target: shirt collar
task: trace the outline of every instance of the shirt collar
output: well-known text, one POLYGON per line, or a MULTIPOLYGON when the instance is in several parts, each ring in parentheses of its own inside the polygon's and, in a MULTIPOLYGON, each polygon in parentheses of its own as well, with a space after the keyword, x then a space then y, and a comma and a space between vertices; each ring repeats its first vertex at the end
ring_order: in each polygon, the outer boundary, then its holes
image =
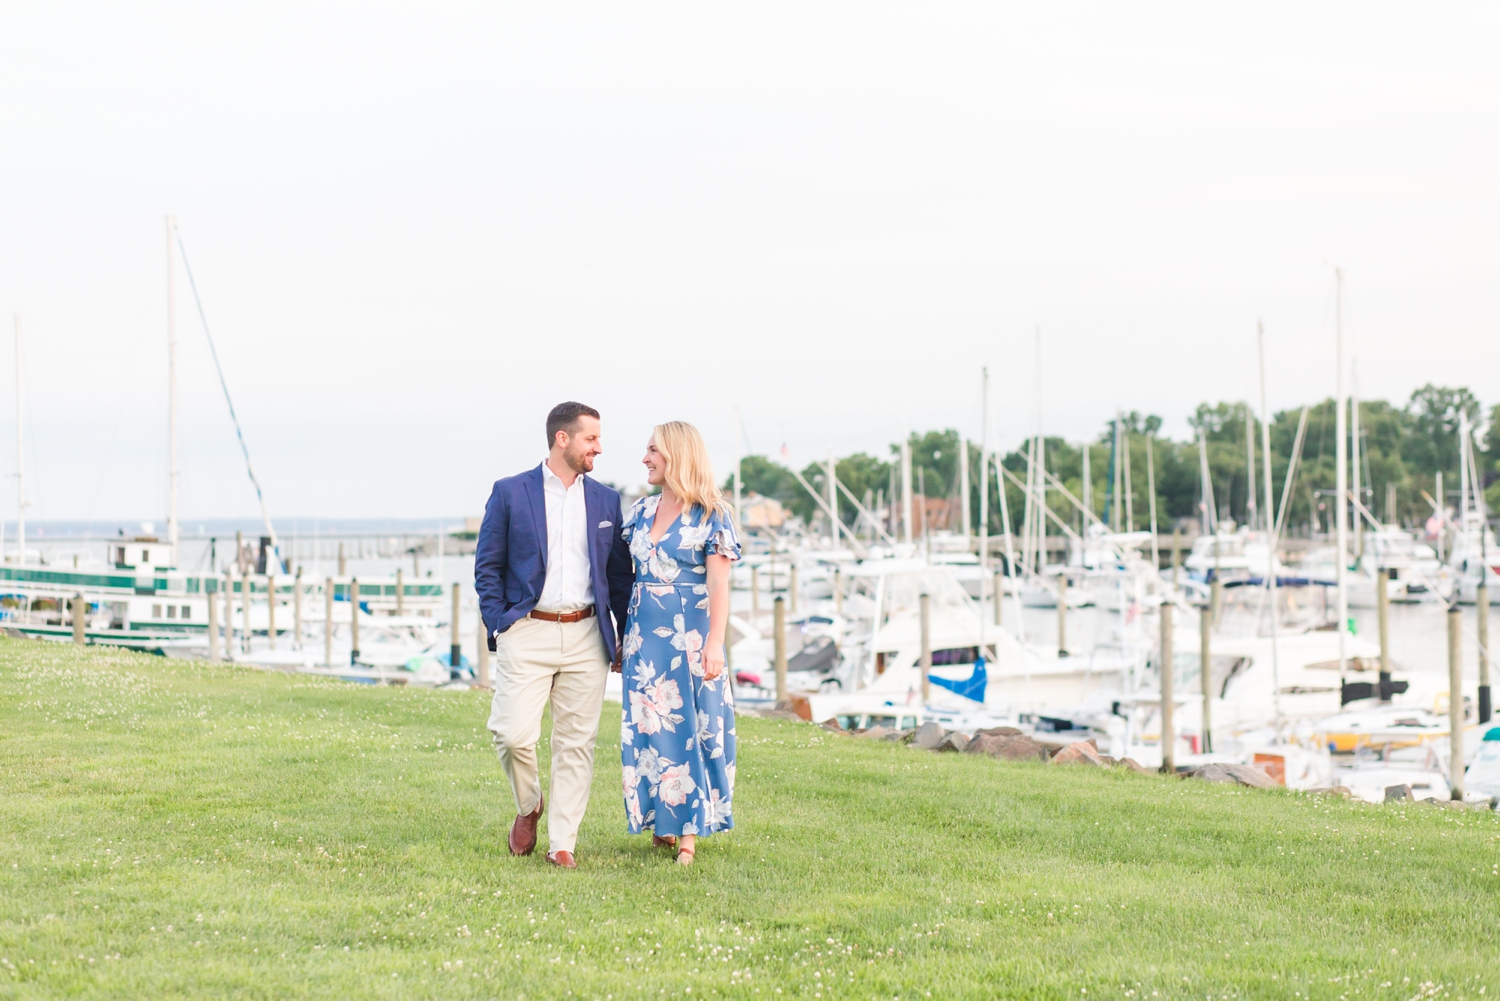
MULTIPOLYGON (((542 474, 544 481, 544 486, 551 482, 556 483, 559 489, 572 489, 569 487, 564 487, 560 478, 550 467, 545 459, 541 463, 542 474)), ((585 474, 580 473, 574 480, 574 486, 580 486, 585 474)))

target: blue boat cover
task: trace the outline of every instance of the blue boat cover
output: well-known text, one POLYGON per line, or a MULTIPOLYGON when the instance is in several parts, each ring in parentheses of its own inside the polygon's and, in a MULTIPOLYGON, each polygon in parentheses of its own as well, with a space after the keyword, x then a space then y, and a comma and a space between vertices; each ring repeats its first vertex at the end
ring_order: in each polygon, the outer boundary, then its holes
POLYGON ((987 684, 987 673, 984 660, 981 656, 975 661, 971 675, 966 679, 948 679, 933 675, 928 676, 931 683, 947 689, 965 698, 983 703, 987 684))

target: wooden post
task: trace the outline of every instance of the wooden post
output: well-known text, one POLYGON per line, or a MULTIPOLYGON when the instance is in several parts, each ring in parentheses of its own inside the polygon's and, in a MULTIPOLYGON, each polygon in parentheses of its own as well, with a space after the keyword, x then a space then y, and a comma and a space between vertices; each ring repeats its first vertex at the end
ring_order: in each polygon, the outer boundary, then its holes
POLYGON ((252 646, 251 607, 251 586, 248 568, 242 568, 240 594, 242 617, 242 650, 248 652, 252 646))
POLYGON ((921 698, 924 709, 928 703, 930 696, 930 672, 932 664, 932 656, 930 626, 930 597, 926 592, 919 595, 920 619, 920 633, 921 649, 920 658, 921 680, 921 698))
POLYGON ((72 632, 75 645, 81 646, 86 645, 87 601, 82 594, 77 594, 72 600, 72 632))
POLYGON ((1176 774, 1174 755, 1175 745, 1174 700, 1174 656, 1172 642, 1172 604, 1165 600, 1160 606, 1160 651, 1161 738, 1162 760, 1161 771, 1170 775, 1176 774))
POLYGON ((1200 684, 1202 695, 1202 722, 1200 742, 1201 753, 1212 753, 1212 702, 1214 687, 1211 644, 1211 621, 1208 609, 1200 606, 1200 684))
POLYGON ((1171 583, 1174 590, 1179 586, 1180 551, 1181 531, 1179 526, 1174 525, 1171 550, 1171 564, 1172 574, 1171 583))
POLYGON ((298 565, 294 578, 294 626, 293 649, 301 650, 303 634, 303 624, 302 605, 303 599, 302 566, 298 565))
POLYGON ((347 572, 346 567, 345 545, 343 541, 338 542, 338 573, 340 577, 345 576, 347 572))
POLYGON ((233 576, 231 568, 227 565, 224 574, 224 652, 226 659, 233 660, 234 632, 233 576))
POLYGON ((1002 570, 996 570, 994 577, 994 625, 999 626, 1003 625, 1004 574, 1002 570))
POLYGON ((266 576, 268 611, 268 647, 273 650, 276 648, 277 642, 276 617, 275 612, 277 602, 276 597, 276 581, 274 573, 268 572, 266 576))
POLYGON ((1058 576, 1057 595, 1058 657, 1063 658, 1069 656, 1066 645, 1067 580, 1066 574, 1060 573, 1058 576))
POLYGON ((759 566, 754 564, 751 568, 751 585, 752 623, 758 619, 760 607, 759 566))
POLYGON ((219 630, 219 595, 211 592, 208 597, 208 624, 207 628, 208 636, 208 659, 212 662, 220 661, 219 630))
POLYGON ((332 642, 334 631, 335 588, 333 577, 327 577, 325 583, 325 621, 324 668, 332 668, 332 642))
POLYGON ((460 584, 456 582, 452 586, 452 605, 450 631, 451 635, 450 656, 450 670, 456 675, 461 666, 461 653, 460 630, 461 624, 460 591, 460 584))
POLYGON ((1482 567, 1480 582, 1477 589, 1476 600, 1479 654, 1478 721, 1482 724, 1490 722, 1492 713, 1490 674, 1490 655, 1488 639, 1489 609, 1489 597, 1486 576, 1489 572, 1488 567, 1482 567))
POLYGON ((359 626, 358 622, 360 589, 357 578, 351 578, 349 585, 349 591, 348 596, 351 609, 351 644, 350 665, 357 665, 359 654, 359 626))
POLYGON ((396 571, 396 616, 404 616, 404 579, 403 570, 398 567, 396 571))
POLYGON ((841 568, 836 567, 834 572, 833 583, 833 590, 834 610, 836 616, 842 616, 843 594, 843 581, 841 568))
MULTIPOLYGON (((1222 581, 1217 566, 1211 583, 1210 598, 1211 619, 1216 626, 1222 613, 1222 581)), ((1215 541, 1216 546, 1218 541, 1216 536, 1215 541)))
POLYGON ((1462 801, 1464 797, 1463 718, 1461 643, 1462 614, 1456 599, 1456 589, 1455 599, 1447 611, 1447 622, 1449 678, 1450 768, 1450 787, 1452 800, 1462 801))
POLYGON ((236 549, 235 566, 243 575, 246 564, 242 531, 236 531, 235 535, 236 541, 236 549))
POLYGON ((789 571, 788 604, 791 614, 795 616, 798 609, 798 564, 794 558, 790 564, 789 571))
POLYGON ((776 699, 778 704, 785 702, 787 695, 787 666, 785 598, 778 594, 773 600, 773 625, 775 681, 776 699))
POLYGON ((1379 699, 1385 703, 1390 702, 1392 697, 1391 682, 1388 617, 1389 611, 1388 574, 1384 568, 1376 567, 1376 580, 1378 623, 1378 633, 1380 648, 1380 665, 1378 685, 1379 699))
POLYGON ((489 653, 488 644, 489 638, 481 611, 477 632, 477 661, 476 665, 477 683, 481 688, 491 688, 489 653))

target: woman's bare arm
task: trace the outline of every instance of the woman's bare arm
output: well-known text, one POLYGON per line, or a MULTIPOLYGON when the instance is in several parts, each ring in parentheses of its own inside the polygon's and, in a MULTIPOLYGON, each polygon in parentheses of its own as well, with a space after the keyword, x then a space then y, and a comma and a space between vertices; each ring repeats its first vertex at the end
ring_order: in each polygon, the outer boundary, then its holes
POLYGON ((709 634, 705 643, 704 656, 704 676, 706 680, 713 680, 721 676, 725 669, 725 645, 729 615, 731 559, 721 555, 708 555, 706 560, 709 609, 709 634))

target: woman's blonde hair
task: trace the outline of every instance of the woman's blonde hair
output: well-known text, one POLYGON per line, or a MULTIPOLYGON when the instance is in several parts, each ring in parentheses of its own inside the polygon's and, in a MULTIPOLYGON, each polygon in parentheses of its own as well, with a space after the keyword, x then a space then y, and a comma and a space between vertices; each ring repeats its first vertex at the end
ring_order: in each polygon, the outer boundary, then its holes
POLYGON ((664 476, 665 484, 679 498, 685 512, 696 507, 701 508, 705 516, 716 509, 724 509, 722 492, 715 482, 705 442, 696 428, 688 422, 670 421, 653 427, 653 442, 666 461, 664 476))

